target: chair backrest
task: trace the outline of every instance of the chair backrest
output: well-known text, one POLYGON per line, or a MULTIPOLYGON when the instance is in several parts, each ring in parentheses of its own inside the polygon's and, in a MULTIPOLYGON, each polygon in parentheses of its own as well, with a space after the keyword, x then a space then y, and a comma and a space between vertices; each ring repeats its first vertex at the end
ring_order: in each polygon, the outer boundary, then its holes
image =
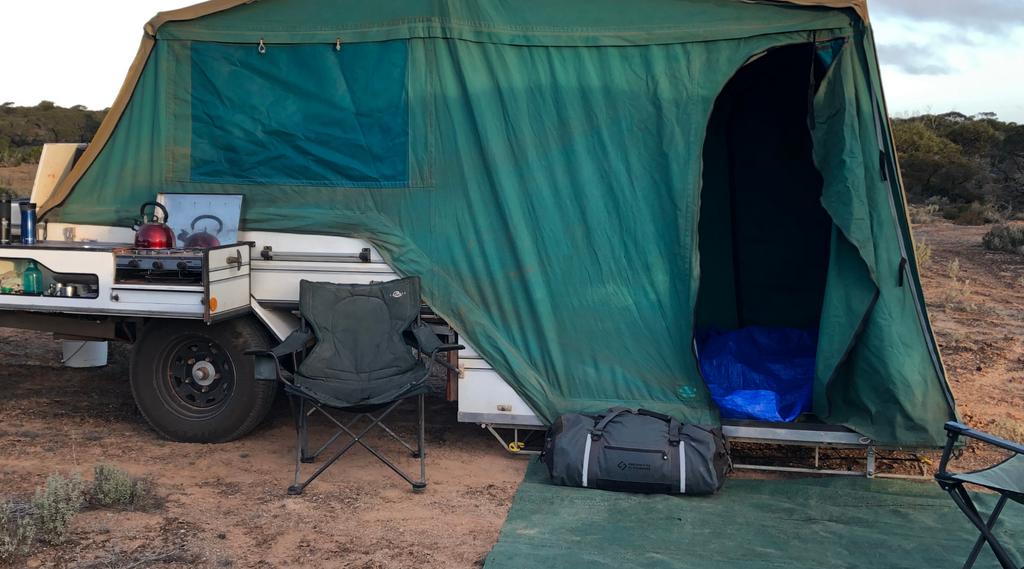
POLYGON ((403 332, 420 313, 420 293, 418 276, 388 282, 366 285, 347 285, 301 280, 300 285, 300 312, 317 337, 317 344, 298 368, 297 376, 318 382, 318 391, 329 393, 333 398, 354 403, 383 396, 407 383, 401 379, 422 364, 413 354, 403 339, 403 332))

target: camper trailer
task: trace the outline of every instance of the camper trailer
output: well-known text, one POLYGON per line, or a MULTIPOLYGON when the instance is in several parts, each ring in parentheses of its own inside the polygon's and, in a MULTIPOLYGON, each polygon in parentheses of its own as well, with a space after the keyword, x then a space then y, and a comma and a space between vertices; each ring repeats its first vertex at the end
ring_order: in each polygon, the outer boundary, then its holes
POLYGON ((0 246, 0 272, 42 271, 42 294, 13 291, 0 295, 0 325, 51 331, 59 338, 132 343, 131 386, 140 409, 156 430, 175 441, 220 442, 243 436, 265 416, 277 387, 256 381, 244 350, 283 339, 295 328, 300 280, 363 283, 419 275, 426 314, 438 332, 467 345, 449 379, 449 399, 458 400, 459 420, 501 429, 542 429, 562 412, 596 413, 615 405, 649 409, 689 423, 718 424, 735 440, 865 448, 940 447, 943 423, 957 416, 923 301, 867 10, 862 0, 659 0, 552 3, 523 0, 370 3, 332 0, 216 0, 151 19, 122 90, 93 142, 82 152, 48 151, 40 170, 60 175, 36 181, 37 241, 0 246), (751 369, 785 377, 784 387, 750 383, 751 369), (173 237, 148 247, 142 233, 173 237))

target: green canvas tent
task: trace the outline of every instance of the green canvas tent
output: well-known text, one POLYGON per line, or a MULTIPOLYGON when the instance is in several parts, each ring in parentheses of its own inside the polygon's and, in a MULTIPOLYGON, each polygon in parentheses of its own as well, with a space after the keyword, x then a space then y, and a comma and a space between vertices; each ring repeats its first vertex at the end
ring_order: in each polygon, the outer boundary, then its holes
POLYGON ((242 229, 353 236, 369 240, 400 275, 420 275, 426 301, 470 342, 545 422, 566 411, 597 412, 615 405, 650 408, 689 422, 714 423, 719 418, 694 356, 694 327, 787 326, 819 329, 812 415, 890 445, 938 445, 955 408, 927 318, 880 86, 874 42, 863 1, 742 2, 731 0, 391 0, 219 0, 160 15, 148 24, 139 57, 92 147, 41 210, 50 221, 129 226, 138 205, 160 193, 243 193, 242 229))

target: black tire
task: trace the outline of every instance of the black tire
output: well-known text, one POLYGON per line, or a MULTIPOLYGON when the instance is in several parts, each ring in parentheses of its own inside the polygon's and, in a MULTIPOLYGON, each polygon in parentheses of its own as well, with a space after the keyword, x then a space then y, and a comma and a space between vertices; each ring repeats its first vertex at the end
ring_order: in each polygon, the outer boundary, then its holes
POLYGON ((157 432, 172 441, 198 443, 219 443, 234 440, 248 433, 263 420, 270 408, 277 390, 276 382, 260 381, 254 378, 252 357, 242 355, 245 350, 270 346, 270 335, 254 317, 246 316, 211 325, 198 321, 172 320, 154 320, 144 328, 134 346, 130 367, 130 379, 133 395, 141 413, 157 432))

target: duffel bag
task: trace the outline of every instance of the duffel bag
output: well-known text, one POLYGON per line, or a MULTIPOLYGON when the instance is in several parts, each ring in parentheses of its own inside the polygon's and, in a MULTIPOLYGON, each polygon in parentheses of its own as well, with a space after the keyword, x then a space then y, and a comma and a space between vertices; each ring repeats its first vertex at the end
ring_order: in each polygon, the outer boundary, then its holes
POLYGON ((548 428, 541 458, 546 464, 553 482, 558 485, 646 493, 711 494, 720 490, 731 467, 728 444, 719 428, 697 425, 683 425, 675 419, 659 413, 641 409, 635 412, 625 407, 615 407, 596 417, 571 413, 560 416, 548 428))

